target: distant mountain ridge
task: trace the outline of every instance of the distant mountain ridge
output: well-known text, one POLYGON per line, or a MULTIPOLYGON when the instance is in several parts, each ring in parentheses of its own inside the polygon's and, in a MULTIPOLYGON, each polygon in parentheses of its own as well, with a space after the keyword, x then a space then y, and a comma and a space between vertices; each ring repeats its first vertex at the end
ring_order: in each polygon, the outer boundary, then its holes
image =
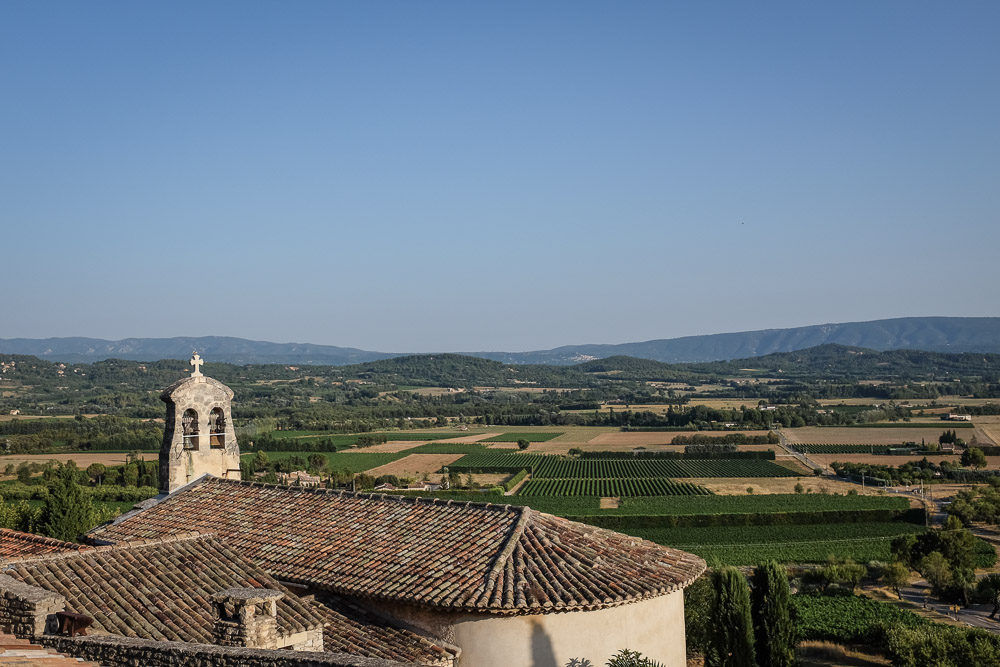
MULTIPOLYGON (((872 321, 684 337, 614 345, 584 344, 530 352, 476 352, 469 355, 510 364, 548 364, 565 365, 616 356, 626 356, 669 363, 725 361, 794 351, 829 344, 880 350, 912 349, 933 352, 953 352, 1000 353, 1000 317, 915 317, 872 321)), ((47 360, 69 362, 89 362, 112 358, 142 361, 166 359, 187 359, 193 349, 207 359, 237 364, 262 364, 266 363, 347 365, 405 356, 405 353, 386 353, 326 345, 256 341, 238 338, 214 337, 133 338, 116 341, 88 338, 0 339, 0 353, 32 355, 47 360)))
POLYGON ((816 325, 803 327, 705 335, 611 345, 579 345, 558 347, 551 350, 519 353, 473 353, 478 356, 511 363, 535 363, 564 364, 616 356, 626 356, 670 363, 688 363, 749 358, 784 352, 791 352, 826 344, 833 344, 877 350, 911 349, 936 352, 971 352, 1000 353, 1000 317, 963 318, 953 317, 915 317, 850 323, 816 325))
POLYGON ((132 338, 115 341, 80 337, 36 339, 0 339, 0 352, 31 355, 44 359, 72 363, 83 363, 112 358, 137 361, 155 361, 163 359, 188 359, 195 349, 206 359, 237 364, 260 364, 267 363, 348 365, 395 357, 400 355, 325 345, 255 341, 240 338, 210 336, 206 337, 132 338))

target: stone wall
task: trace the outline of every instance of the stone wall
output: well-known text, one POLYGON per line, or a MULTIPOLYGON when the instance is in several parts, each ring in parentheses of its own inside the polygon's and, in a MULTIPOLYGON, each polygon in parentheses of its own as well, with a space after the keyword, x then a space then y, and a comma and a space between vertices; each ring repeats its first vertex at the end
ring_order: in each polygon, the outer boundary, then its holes
POLYGON ((135 639, 109 635, 71 638, 48 635, 36 639, 42 644, 65 654, 99 663, 107 667, 175 667, 180 664, 189 667, 417 667, 410 663, 404 663, 332 653, 306 653, 284 650, 269 650, 212 646, 213 645, 135 639))
POLYGON ((279 647, 296 651, 313 652, 320 652, 324 650, 324 644, 323 627, 308 630, 308 631, 289 636, 285 636, 279 637, 279 647))
POLYGON ((0 574, 0 627, 10 633, 23 638, 37 637, 45 632, 47 622, 51 616, 65 608, 66 599, 61 595, 23 583, 5 574, 0 574))

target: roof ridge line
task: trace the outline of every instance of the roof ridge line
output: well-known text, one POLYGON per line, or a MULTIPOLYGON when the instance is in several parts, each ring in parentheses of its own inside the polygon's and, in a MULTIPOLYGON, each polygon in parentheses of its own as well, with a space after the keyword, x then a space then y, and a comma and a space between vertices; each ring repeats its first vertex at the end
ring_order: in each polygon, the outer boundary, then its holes
MULTIPOLYGON (((484 583, 484 593, 488 592, 492 586, 501 569, 505 566, 506 562, 511 556, 526 528, 528 524, 533 517, 534 512, 529 506, 521 506, 521 515, 508 536, 503 546, 496 556, 493 564, 487 574, 484 583)), ((509 508, 512 506, 508 505, 505 507, 509 508)))
POLYGON ((96 546, 82 545, 80 549, 70 551, 32 556, 27 556, 0 560, 3 565, 27 562, 36 562, 62 560, 77 557, 86 557, 90 555, 112 551, 121 551, 147 547, 161 546, 167 544, 205 539, 214 539, 218 536, 213 532, 186 531, 157 538, 147 538, 118 542, 113 544, 96 546))
POLYGON ((75 543, 61 540, 51 537, 13 529, 0 527, 0 535, 29 542, 40 543, 55 546, 64 546, 68 548, 79 549, 82 545, 75 543))

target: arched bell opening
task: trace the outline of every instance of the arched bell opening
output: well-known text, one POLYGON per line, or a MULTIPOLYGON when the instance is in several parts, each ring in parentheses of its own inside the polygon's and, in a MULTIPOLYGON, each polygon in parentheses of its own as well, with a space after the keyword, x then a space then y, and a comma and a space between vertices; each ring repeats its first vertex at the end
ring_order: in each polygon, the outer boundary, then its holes
POLYGON ((221 407, 216 407, 211 411, 209 420, 210 430, 210 446, 214 448, 221 448, 225 447, 226 421, 224 411, 221 407))
POLYGON ((190 408, 184 411, 182 418, 183 449, 188 450, 198 450, 200 442, 199 427, 199 417, 197 411, 190 408))

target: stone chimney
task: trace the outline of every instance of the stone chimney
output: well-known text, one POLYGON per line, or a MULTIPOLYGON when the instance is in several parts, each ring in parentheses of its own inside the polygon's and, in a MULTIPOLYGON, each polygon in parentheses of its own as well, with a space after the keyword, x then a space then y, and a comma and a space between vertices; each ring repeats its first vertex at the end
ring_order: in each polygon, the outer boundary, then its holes
POLYGON ((279 649, 279 640, 277 624, 277 601, 284 596, 283 592, 270 589, 246 588, 232 588, 214 594, 212 598, 215 620, 213 630, 213 636, 215 643, 221 646, 229 646, 265 649, 279 649))

